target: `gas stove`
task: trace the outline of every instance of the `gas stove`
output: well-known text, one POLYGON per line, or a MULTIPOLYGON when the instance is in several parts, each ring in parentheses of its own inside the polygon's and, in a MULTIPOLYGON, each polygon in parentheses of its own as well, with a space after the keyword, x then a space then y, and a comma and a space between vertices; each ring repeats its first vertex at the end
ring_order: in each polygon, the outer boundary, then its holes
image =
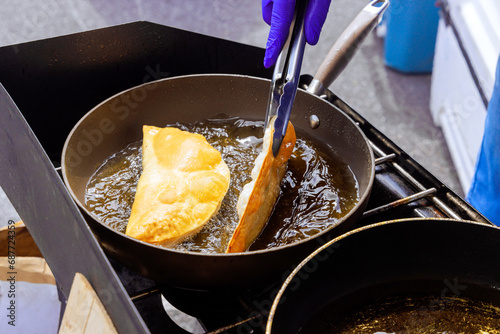
MULTIPOLYGON (((273 71, 262 67, 263 49, 147 22, 136 22, 123 25, 0 48, 0 82, 15 103, 10 103, 2 94, 2 113, 0 127, 0 140, 10 140, 9 150, 1 159, 19 159, 20 170, 6 172, 6 165, 0 162, 0 180, 4 189, 24 221, 55 275, 62 301, 67 300, 72 277, 77 271, 85 274, 103 301, 119 332, 153 332, 185 333, 166 313, 162 305, 162 296, 173 306, 197 319, 208 333, 264 333, 268 309, 282 282, 278 281, 258 289, 246 289, 239 291, 189 291, 159 284, 133 272, 104 253, 87 227, 78 225, 83 220, 61 181, 53 170, 59 168, 62 148, 65 140, 74 125, 87 111, 108 97, 125 89, 153 80, 180 75, 202 73, 228 73, 270 78, 273 71), (77 251, 84 252, 87 260, 81 261, 80 255, 60 251, 73 245, 68 240, 76 237, 84 240, 77 251), (49 158, 51 164, 43 163, 43 158, 32 160, 22 152, 27 152, 27 147, 35 148, 36 153, 49 158), (24 179, 34 173, 39 186, 30 190, 30 181, 24 179), (54 180, 44 195, 39 190, 47 180, 54 180), (76 222, 56 220, 59 209, 65 213, 61 216, 76 222), (47 229, 52 231, 51 237, 47 239, 47 229)), ((486 218, 419 164, 331 91, 324 98, 343 111, 357 123, 369 140, 376 157, 376 176, 367 208, 355 228, 376 222, 412 217, 449 218, 474 221, 491 224, 486 218)), ((312 78, 307 74, 302 76, 300 85, 305 88, 312 78)))

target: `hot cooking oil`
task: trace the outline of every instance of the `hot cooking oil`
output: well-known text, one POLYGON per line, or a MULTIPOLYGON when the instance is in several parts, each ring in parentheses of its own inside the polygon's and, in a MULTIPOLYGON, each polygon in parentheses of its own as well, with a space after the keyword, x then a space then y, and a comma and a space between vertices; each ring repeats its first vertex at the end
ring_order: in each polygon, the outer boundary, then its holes
MULTIPOLYGON (((281 192, 272 215, 266 227, 250 249, 263 249, 283 245, 309 237, 331 226, 353 208, 359 200, 359 191, 356 179, 349 167, 331 147, 325 144, 316 142, 298 130, 296 145, 281 186, 281 192)), ((206 120, 190 124, 170 124, 180 129, 203 135, 214 148, 220 151, 231 172, 231 183, 219 211, 198 234, 176 246, 176 249, 200 252, 224 252, 238 221, 236 203, 243 186, 251 180, 250 174, 255 160, 261 149, 263 140, 263 122, 234 118, 206 120)), ((89 181, 86 189, 85 206, 105 224, 120 232, 124 233, 131 210, 137 183, 141 173, 142 141, 130 144, 107 159, 96 171, 89 181)))
POLYGON ((396 296, 381 298, 358 309, 338 309, 343 307, 338 305, 327 307, 311 318, 298 333, 345 334, 425 334, 433 333, 440 334, 500 334, 500 308, 488 302, 469 298, 454 296, 444 297, 440 295, 421 294, 417 295, 396 296))

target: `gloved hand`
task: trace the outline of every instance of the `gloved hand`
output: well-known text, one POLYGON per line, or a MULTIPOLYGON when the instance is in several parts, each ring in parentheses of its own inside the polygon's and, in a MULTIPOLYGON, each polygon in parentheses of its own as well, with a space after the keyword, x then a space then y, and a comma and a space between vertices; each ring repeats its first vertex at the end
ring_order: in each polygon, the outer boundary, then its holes
MULTIPOLYGON (((295 6, 295 0, 262 0, 262 12, 264 21, 271 26, 269 35, 266 46, 266 50, 264 60, 264 66, 268 68, 274 65, 287 38, 290 26, 293 19, 295 6)), ((317 44, 322 27, 326 19, 331 0, 309 0, 306 10, 304 20, 304 27, 306 40, 308 44, 313 45, 317 44)))

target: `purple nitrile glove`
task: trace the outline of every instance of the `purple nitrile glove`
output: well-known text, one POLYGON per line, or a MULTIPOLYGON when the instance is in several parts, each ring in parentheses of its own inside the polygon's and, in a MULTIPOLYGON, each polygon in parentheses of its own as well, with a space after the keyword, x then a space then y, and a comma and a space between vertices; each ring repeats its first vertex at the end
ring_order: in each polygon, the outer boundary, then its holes
MULTIPOLYGON (((295 5, 296 0, 262 0, 262 12, 264 21, 270 25, 270 31, 266 46, 266 50, 264 60, 264 66, 268 68, 274 65, 283 46, 286 41, 292 20, 294 15, 295 5)), ((304 20, 304 27, 306 40, 308 44, 313 45, 317 44, 322 27, 326 19, 331 0, 310 0, 307 5, 304 20)))

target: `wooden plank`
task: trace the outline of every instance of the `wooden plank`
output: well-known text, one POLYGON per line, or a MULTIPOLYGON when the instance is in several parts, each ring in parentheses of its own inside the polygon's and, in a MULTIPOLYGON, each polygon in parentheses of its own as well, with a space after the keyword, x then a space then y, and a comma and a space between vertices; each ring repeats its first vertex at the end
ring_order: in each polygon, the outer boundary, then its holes
POLYGON ((110 318, 100 300, 90 284, 82 274, 76 273, 72 284, 66 308, 59 331, 60 334, 103 333, 117 333, 117 332, 110 318))
POLYGON ((16 257, 22 256, 43 257, 41 253, 26 227, 22 221, 21 221, 9 226, 14 226, 14 228, 10 228, 7 226, 0 228, 0 245, 5 245, 5 247, 0 247, 0 256, 8 256, 8 245, 12 245, 8 240, 15 241, 15 249, 16 257))
POLYGON ((11 272, 15 272, 16 281, 21 281, 40 284, 51 284, 55 285, 55 279, 44 258, 36 257, 15 257, 14 263, 11 267, 8 257, 0 257, 0 280, 5 281, 9 279, 11 272))

